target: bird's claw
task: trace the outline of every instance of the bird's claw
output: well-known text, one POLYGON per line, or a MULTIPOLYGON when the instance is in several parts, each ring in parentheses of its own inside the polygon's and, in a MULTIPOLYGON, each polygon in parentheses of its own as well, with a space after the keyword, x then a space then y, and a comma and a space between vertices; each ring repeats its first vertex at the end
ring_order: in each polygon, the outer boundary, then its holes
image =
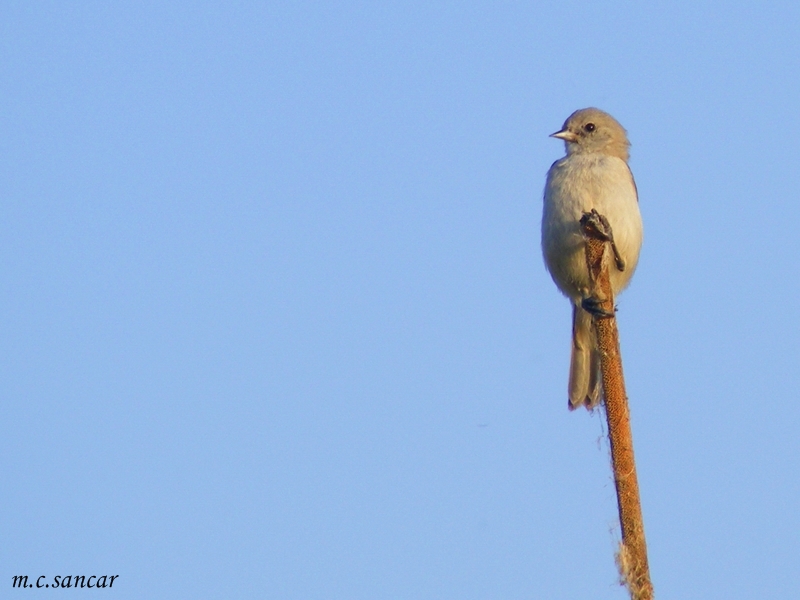
POLYGON ((615 316, 616 308, 615 308, 610 312, 602 308, 601 304, 606 301, 595 296, 589 296, 581 300, 581 307, 588 312, 595 318, 611 318, 615 316))
POLYGON ((618 271, 622 272, 626 270, 626 265, 617 248, 613 236, 613 232, 609 222, 605 216, 599 213, 596 209, 592 209, 591 212, 584 213, 580 221, 582 226, 591 228, 596 236, 602 240, 610 243, 614 257, 615 265, 618 271))

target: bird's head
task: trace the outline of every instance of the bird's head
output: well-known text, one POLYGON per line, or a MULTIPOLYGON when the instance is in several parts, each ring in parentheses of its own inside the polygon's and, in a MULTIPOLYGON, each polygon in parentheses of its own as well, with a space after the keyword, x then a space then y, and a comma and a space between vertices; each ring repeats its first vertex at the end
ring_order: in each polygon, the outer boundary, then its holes
POLYGON ((625 129, 609 114, 596 108, 586 108, 575 111, 565 122, 561 130, 550 135, 565 141, 567 154, 582 153, 600 153, 618 157, 626 161, 629 157, 629 143, 625 129))

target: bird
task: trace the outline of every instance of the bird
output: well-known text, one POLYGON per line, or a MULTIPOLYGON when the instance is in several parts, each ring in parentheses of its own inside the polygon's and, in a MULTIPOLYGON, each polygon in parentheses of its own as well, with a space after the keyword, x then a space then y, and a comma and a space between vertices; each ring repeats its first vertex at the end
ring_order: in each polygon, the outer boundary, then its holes
POLYGON ((557 287, 572 303, 572 340, 568 390, 568 409, 573 410, 582 406, 592 411, 602 400, 602 380, 600 372, 600 354, 592 322, 593 316, 585 307, 591 294, 591 286, 585 254, 585 240, 579 223, 583 215, 594 210, 607 219, 613 241, 615 260, 611 262, 611 253, 606 253, 612 290, 615 298, 629 283, 638 263, 643 237, 643 229, 636 184, 628 163, 630 143, 626 131, 614 117, 598 108, 585 108, 573 112, 566 120, 562 128, 550 136, 564 141, 567 155, 554 162, 548 171, 544 190, 542 222, 542 248, 545 264, 557 287))

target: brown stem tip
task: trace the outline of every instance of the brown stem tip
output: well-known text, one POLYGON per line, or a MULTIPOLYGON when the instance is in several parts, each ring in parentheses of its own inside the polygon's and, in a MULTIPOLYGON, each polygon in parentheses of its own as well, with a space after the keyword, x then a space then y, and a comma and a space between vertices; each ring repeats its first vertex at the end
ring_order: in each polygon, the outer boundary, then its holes
POLYGON ((585 253, 592 286, 590 293, 597 303, 600 312, 612 315, 593 319, 600 352, 602 377, 613 471, 617 496, 622 539, 616 561, 619 569, 621 582, 628 588, 632 600, 653 600, 653 588, 650 577, 644 528, 635 464, 628 403, 622 367, 617 323, 614 314, 614 298, 609 279, 608 262, 604 260, 606 247, 613 245, 613 233, 606 218, 594 210, 581 218, 581 225, 586 241, 585 253))

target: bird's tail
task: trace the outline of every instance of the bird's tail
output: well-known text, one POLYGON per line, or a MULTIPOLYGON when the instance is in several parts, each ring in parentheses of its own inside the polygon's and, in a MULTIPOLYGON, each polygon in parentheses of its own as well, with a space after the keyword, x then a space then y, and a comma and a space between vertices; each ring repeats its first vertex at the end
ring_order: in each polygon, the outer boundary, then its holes
POLYGON ((573 305, 573 322, 571 360, 568 391, 569 397, 568 409, 573 410, 581 406, 591 409, 598 405, 601 399, 601 389, 600 356, 591 315, 578 305, 573 305))

